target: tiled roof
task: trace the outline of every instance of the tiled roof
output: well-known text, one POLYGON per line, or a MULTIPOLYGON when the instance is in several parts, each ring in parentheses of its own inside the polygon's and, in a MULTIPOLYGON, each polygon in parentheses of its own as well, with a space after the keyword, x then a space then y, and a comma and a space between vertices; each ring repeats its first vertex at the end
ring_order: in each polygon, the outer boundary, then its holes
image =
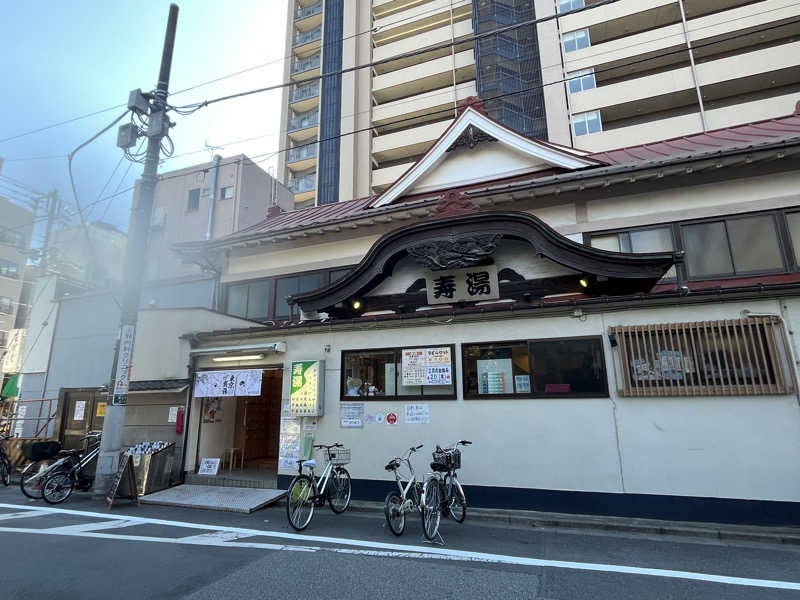
POLYGON ((613 164, 627 164, 678 156, 695 154, 718 150, 730 150, 779 141, 800 136, 800 101, 794 114, 784 117, 730 127, 697 134, 673 138, 667 140, 591 154, 591 158, 613 164))

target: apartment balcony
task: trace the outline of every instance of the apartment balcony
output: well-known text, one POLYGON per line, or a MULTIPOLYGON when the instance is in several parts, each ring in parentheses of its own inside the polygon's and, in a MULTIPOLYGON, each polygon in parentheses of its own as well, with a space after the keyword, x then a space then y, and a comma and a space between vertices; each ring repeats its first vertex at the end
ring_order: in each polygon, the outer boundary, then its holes
MULTIPOLYGON (((456 45, 456 53, 471 49, 475 45, 471 38, 473 31, 471 20, 463 20, 455 23, 452 32, 449 23, 436 29, 407 37, 403 39, 374 48, 373 53, 373 61, 379 61, 391 59, 392 57, 450 42, 452 37, 455 41, 466 40, 461 44, 456 45)), ((438 58, 451 56, 451 48, 447 47, 415 56, 404 58, 374 66, 375 74, 382 74, 429 61, 438 58)))
POLYGON ((321 55, 319 53, 307 58, 296 60, 295 61, 292 67, 292 80, 299 81, 320 75, 321 55))
POLYGON ((315 140, 291 149, 287 153, 287 157, 286 162, 289 169, 293 172, 305 171, 315 166, 317 161, 317 143, 315 140))
MULTIPOLYGON (((672 51, 686 48, 682 24, 676 23, 597 44, 564 54, 565 68, 570 73, 594 67, 599 70, 620 67, 604 73, 601 78, 607 79, 628 77, 641 72, 667 68, 688 58, 686 53, 678 52, 659 57, 672 51), (658 57, 651 60, 640 60, 648 57, 658 57)), ((751 29, 767 27, 800 17, 800 6, 792 0, 765 0, 688 20, 687 25, 695 49, 695 58, 735 51, 768 40, 773 40, 799 32, 797 23, 789 23, 766 32, 757 40, 750 36, 739 36, 722 44, 707 44, 724 36, 732 38, 734 34, 751 29)), ((602 8, 607 9, 617 5, 610 5, 602 8)), ((584 11, 586 15, 594 11, 584 11)))
POLYGON ((303 113, 318 107, 319 103, 320 85, 318 80, 308 84, 295 86, 292 90, 290 97, 290 105, 293 111, 303 113))
POLYGON ((406 171, 412 167, 416 162, 410 161, 404 163, 383 168, 373 170, 372 175, 372 189, 374 193, 379 193, 383 191, 387 188, 403 175, 406 171))
POLYGON ((377 30, 372 37, 373 42, 379 46, 446 26, 449 31, 450 23, 450 12, 452 7, 454 21, 471 20, 472 14, 471 0, 454 0, 451 5, 450 0, 434 0, 424 4, 415 6, 387 17, 374 20, 373 26, 377 30))
POLYGON ((292 178, 289 183, 288 187, 294 194, 294 199, 296 203, 306 201, 315 197, 316 189, 316 172, 308 174, 300 175, 292 178))
POLYGON ((455 83, 458 84, 475 79, 475 63, 473 50, 456 53, 454 57, 447 56, 373 77, 372 95, 375 101, 381 104, 453 85, 453 70, 455 65, 455 83))
POLYGON ((379 19, 396 14, 417 6, 424 5, 431 0, 372 0, 372 10, 374 19, 379 19))
POLYGON ((317 110, 312 112, 301 114, 289 120, 287 131, 290 138, 295 141, 305 141, 316 136, 318 132, 318 128, 319 114, 317 110))
POLYGON ((451 109, 460 101, 468 97, 477 95, 476 84, 474 80, 452 87, 435 90, 400 100, 383 104, 373 107, 372 112, 372 125, 379 128, 390 128, 392 123, 402 119, 418 117, 423 118, 427 115, 437 115, 440 119, 446 110, 451 109))
POLYGON ((372 153, 374 159, 379 162, 399 160, 424 153, 441 135, 453 121, 449 119, 447 120, 377 136, 373 138, 372 153))
POLYGON ((321 47, 322 31, 322 25, 314 29, 304 32, 300 32, 296 33, 293 45, 293 51, 295 55, 300 58, 305 58, 315 53, 319 53, 321 47))
POLYGON ((295 12, 295 27, 301 31, 308 31, 322 24, 323 3, 321 1, 307 6, 298 6, 295 12))

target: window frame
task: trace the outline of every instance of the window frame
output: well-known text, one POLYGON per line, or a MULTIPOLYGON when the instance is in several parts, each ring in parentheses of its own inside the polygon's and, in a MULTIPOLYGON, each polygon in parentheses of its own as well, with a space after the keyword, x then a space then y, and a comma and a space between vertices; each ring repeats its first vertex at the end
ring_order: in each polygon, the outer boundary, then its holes
MULTIPOLYGON (((358 348, 342 349, 340 353, 340 372, 339 399, 340 403, 357 402, 389 401, 416 402, 434 400, 458 400, 458 367, 456 357, 456 343, 449 344, 429 344, 419 345, 413 344, 380 348, 368 348, 362 349, 358 348), (348 396, 344 395, 346 378, 345 355, 349 353, 382 353, 395 352, 396 364, 402 364, 402 350, 412 348, 439 348, 441 347, 449 347, 451 352, 452 378, 453 394, 415 395, 400 395, 396 393, 392 396, 387 395, 381 396, 348 396)), ((397 378, 401 376, 401 369, 395 369, 395 391, 398 387, 397 378)))
POLYGON ((0 277, 5 277, 10 279, 19 280, 20 278, 20 267, 19 263, 6 259, 0 258, 0 269, 6 269, 10 267, 14 267, 15 273, 14 275, 10 275, 5 273, 0 272, 0 277))
POLYGON ((220 187, 219 196, 220 200, 229 200, 234 198, 234 188, 233 184, 228 186, 224 186, 220 187), (230 190, 230 196, 225 196, 225 190, 230 190))
POLYGON ((571 123, 572 133, 575 138, 602 133, 603 131, 602 115, 600 110, 588 111, 571 115, 571 123), (600 131, 590 132, 588 126, 588 120, 587 116, 596 113, 598 121, 600 125, 600 131), (575 126, 577 118, 580 118, 586 126, 586 133, 580 134, 576 132, 575 126))
POLYGON ((561 34, 561 45, 562 53, 566 55, 572 52, 578 51, 592 46, 590 33, 588 27, 575 30, 561 34), (577 43, 578 35, 585 33, 585 36, 588 43, 587 45, 579 48, 577 43), (566 50, 566 42, 568 38, 571 41, 576 41, 576 48, 573 50, 566 50))
MULTIPOLYGON (((626 228, 603 231, 598 231, 584 232, 583 237, 583 244, 594 248, 591 243, 592 237, 596 237, 625 234, 629 236, 631 232, 649 231, 660 229, 669 229, 673 245, 672 252, 676 252, 679 248, 679 244, 676 236, 675 223, 669 222, 670 223, 647 225, 648 226, 626 228)), ((673 282, 677 281, 677 267, 682 265, 676 266, 676 277, 664 277, 658 281, 673 282)), ((625 252, 622 249, 622 244, 620 244, 620 252, 625 252)))
POLYGON ((200 199, 202 196, 202 188, 189 189, 187 197, 186 213, 199 212, 200 199), (196 207, 192 208, 192 195, 193 195, 196 191, 197 195, 196 207))
POLYGON ((589 68, 566 74, 567 91, 571 95, 576 94, 594 89, 597 89, 597 84, 594 66, 589 68), (591 75, 593 82, 593 86, 590 88, 583 88, 583 79, 591 75), (580 82, 580 89, 576 91, 572 91, 570 84, 575 81, 580 82))
POLYGON ((462 377, 461 381, 464 400, 520 400, 555 399, 606 398, 610 397, 609 373, 604 342, 602 335, 588 335, 586 336, 571 336, 551 338, 535 338, 511 340, 503 340, 484 342, 461 342, 461 349, 462 377), (532 357, 531 345, 535 343, 565 341, 572 340, 595 340, 599 341, 602 358, 604 377, 604 390, 603 394, 589 393, 548 394, 535 392, 534 379, 535 375, 532 357), (500 344, 520 344, 526 346, 528 354, 528 364, 531 381, 531 392, 526 394, 473 394, 467 392, 467 387, 463 379, 466 373, 465 362, 465 349, 469 346, 486 346, 500 344))
POLYGON ((257 278, 259 279, 245 280, 226 284, 224 292, 225 304, 225 311, 228 315, 252 321, 259 322, 268 321, 271 313, 274 290, 274 284, 272 278, 257 278), (259 318, 250 318, 246 316, 249 308, 249 287, 254 284, 260 283, 266 281, 268 286, 267 297, 267 314, 263 319, 259 318), (245 304, 245 315, 241 316, 228 313, 230 288, 239 286, 248 286, 248 292, 245 304))
POLYGON ((6 315, 10 315, 14 314, 14 302, 13 298, 6 296, 0 296, 0 314, 6 315), (8 311, 4 310, 5 301, 7 301, 8 311))

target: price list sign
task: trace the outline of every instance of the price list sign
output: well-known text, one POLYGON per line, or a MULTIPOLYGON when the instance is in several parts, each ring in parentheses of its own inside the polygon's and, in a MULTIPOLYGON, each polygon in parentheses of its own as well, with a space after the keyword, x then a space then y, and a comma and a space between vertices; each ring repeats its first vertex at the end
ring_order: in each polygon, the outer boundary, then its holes
POLYGON ((402 349, 402 384, 406 386, 427 385, 452 385, 452 363, 451 350, 449 346, 442 347, 407 349, 402 349))

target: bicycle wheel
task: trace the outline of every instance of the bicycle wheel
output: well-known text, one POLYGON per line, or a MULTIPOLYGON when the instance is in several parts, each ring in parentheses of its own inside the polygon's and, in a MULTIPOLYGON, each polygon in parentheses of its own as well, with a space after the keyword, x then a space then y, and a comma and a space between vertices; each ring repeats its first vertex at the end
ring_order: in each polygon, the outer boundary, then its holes
POLYGON ((10 474, 11 468, 9 464, 6 460, 0 460, 0 478, 4 486, 8 486, 10 483, 10 474))
POLYGON ((49 465, 49 461, 41 460, 30 464, 24 469, 20 478, 19 485, 22 492, 25 496, 31 499, 37 500, 42 498, 42 487, 43 474, 49 465))
POLYGON ((42 496, 47 503, 54 504, 59 504, 69 498, 74 488, 74 480, 68 471, 59 470, 46 476, 42 485, 42 496))
POLYGON ((306 475, 298 475, 292 480, 287 493, 287 517, 290 524, 296 531, 301 531, 307 527, 313 517, 314 505, 314 487, 310 477, 306 475))
POLYGON ((339 514, 343 513, 349 507, 351 498, 351 480, 348 471, 342 467, 335 467, 331 475, 331 478, 328 484, 328 499, 330 507, 334 513, 339 514))
POLYGON ((405 514, 402 509, 403 501, 401 494, 396 490, 388 493, 385 499, 384 511, 387 523, 392 533, 396 536, 400 536, 404 531, 406 520, 405 514))
POLYGON ((456 483, 455 480, 448 475, 445 486, 449 493, 449 502, 448 506, 450 515, 457 523, 463 523, 466 517, 466 513, 467 509, 465 496, 456 483))
POLYGON ((438 479, 431 477, 426 483, 422 511, 422 518, 423 532, 426 538, 431 542, 437 536, 441 517, 441 495, 438 479))

